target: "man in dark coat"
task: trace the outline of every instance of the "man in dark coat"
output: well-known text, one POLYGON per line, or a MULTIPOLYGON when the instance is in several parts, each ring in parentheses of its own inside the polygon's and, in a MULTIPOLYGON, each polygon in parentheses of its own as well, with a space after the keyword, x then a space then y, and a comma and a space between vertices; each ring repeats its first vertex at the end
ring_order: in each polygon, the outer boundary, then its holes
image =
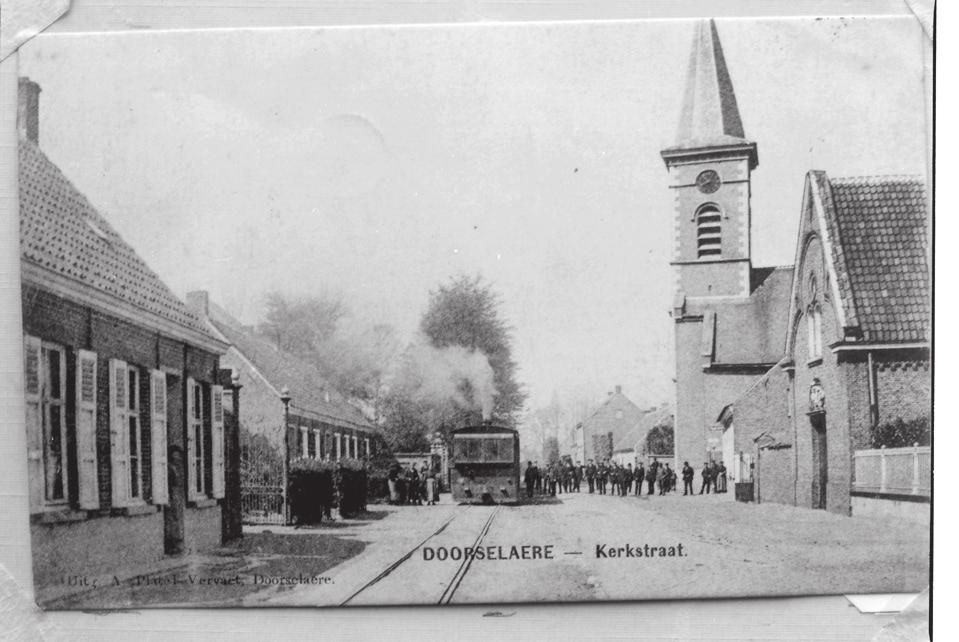
POLYGON ((533 466, 532 461, 528 461, 527 467, 524 472, 524 481, 526 489, 527 498, 532 498, 535 484, 535 470, 533 466))
POLYGON ((687 461, 685 461, 682 470, 682 476, 684 483, 684 496, 691 494, 695 494, 693 486, 694 471, 687 461))
POLYGON ((701 472, 702 482, 701 489, 699 495, 704 493, 709 494, 712 481, 711 471, 710 466, 708 462, 704 462, 703 467, 701 472))
POLYGON ((638 496, 642 495, 643 485, 645 478, 645 472, 643 463, 639 462, 634 472, 635 488, 635 494, 638 496))
POLYGON ((597 472, 596 467, 592 459, 589 459, 585 469, 585 475, 587 480, 588 488, 588 493, 593 494, 595 490, 595 480, 597 472))
POLYGON ((646 478, 648 487, 648 495, 652 495, 654 492, 654 487, 657 476, 657 470, 659 465, 658 461, 654 460, 650 465, 648 470, 646 474, 646 478))

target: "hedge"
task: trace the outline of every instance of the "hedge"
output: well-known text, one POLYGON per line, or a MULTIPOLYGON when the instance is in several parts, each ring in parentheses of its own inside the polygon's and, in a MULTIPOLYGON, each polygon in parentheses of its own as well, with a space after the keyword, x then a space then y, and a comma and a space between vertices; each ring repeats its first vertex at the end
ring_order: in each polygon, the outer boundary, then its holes
POLYGON ((346 518, 366 510, 367 500, 367 473, 363 462, 352 459, 342 459, 334 462, 303 458, 294 460, 290 463, 289 490, 291 517, 296 524, 313 524, 321 522, 323 514, 338 505, 340 515, 346 518))

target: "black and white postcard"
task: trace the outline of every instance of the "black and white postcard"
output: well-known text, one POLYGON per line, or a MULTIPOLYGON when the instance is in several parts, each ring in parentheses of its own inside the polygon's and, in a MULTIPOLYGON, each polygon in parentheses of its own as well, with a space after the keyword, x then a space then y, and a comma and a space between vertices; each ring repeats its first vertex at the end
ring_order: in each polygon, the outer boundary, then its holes
POLYGON ((745 18, 190 30, 39 34, 18 51, 18 164, 25 450, 35 600, 45 609, 486 604, 920 592, 929 582, 931 470, 931 217, 928 37, 910 16, 745 18))

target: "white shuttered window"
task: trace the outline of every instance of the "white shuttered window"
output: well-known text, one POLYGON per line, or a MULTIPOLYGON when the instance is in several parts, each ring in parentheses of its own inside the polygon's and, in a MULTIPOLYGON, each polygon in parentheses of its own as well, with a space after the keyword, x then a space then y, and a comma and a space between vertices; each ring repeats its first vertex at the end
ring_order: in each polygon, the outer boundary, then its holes
POLYGON ((167 391, 166 376, 164 372, 156 370, 150 372, 151 457, 151 493, 153 504, 164 505, 168 502, 167 424, 167 391))
POLYGON ((79 349, 76 361, 77 366, 76 413, 76 437, 77 451, 79 506, 83 509, 98 509, 100 505, 99 496, 98 467, 96 446, 97 392, 96 374, 97 370, 97 353, 79 349))
POLYGON ((225 494, 224 420, 223 403, 223 387, 216 385, 211 387, 211 402, 212 458, 212 484, 211 493, 213 498, 223 498, 225 494))
POLYGON ((188 498, 194 500, 206 496, 206 491, 204 474, 203 403, 203 394, 202 385, 191 378, 187 378, 187 412, 188 424, 187 428, 188 498))
POLYGON ((25 421, 27 433, 29 496, 31 512, 41 512, 45 507, 66 505, 68 499, 66 420, 66 369, 65 352, 62 347, 46 343, 35 337, 24 336, 24 388, 26 407, 25 421))
POLYGON ((131 500, 129 484, 130 475, 128 450, 129 446, 129 427, 127 421, 128 365, 121 360, 111 359, 109 363, 110 399, 110 443, 111 465, 111 502, 113 507, 127 506, 131 500))

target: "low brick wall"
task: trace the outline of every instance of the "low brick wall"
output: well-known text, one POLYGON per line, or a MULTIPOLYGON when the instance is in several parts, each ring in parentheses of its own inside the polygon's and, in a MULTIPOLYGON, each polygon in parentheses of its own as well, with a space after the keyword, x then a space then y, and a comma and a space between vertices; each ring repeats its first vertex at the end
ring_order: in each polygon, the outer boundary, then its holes
POLYGON ((930 504, 924 501, 918 501, 900 500, 892 498, 883 498, 872 496, 859 496, 854 493, 851 499, 852 504, 851 508, 853 516, 865 516, 880 517, 898 520, 904 520, 915 523, 919 526, 928 529, 931 515, 930 504))
MULTIPOLYGON (((164 520, 162 512, 156 511, 134 516, 100 517, 72 522, 46 524, 38 523, 31 524, 31 537, 35 586, 39 588, 56 586, 72 575, 99 577, 133 571, 147 571, 164 558, 164 520)), ((194 553, 208 551, 221 545, 221 509, 219 505, 205 508, 188 508, 185 513, 185 551, 194 553)))
POLYGON ((164 557, 163 516, 159 511, 141 515, 122 517, 102 517, 67 523, 45 524, 40 523, 31 525, 34 578, 37 587, 50 586, 64 581, 64 576, 75 575, 101 576, 112 574, 126 568, 148 567, 164 557))

